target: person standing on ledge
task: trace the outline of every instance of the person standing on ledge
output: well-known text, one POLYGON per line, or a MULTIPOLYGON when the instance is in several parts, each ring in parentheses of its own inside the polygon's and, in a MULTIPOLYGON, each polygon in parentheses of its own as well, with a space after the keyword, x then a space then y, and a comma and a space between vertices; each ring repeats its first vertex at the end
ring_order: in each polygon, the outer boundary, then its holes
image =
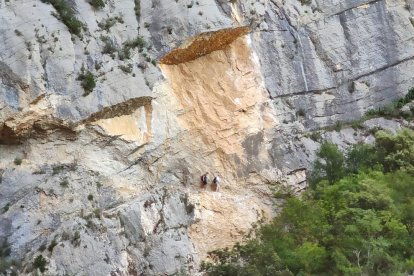
POLYGON ((206 172, 205 174, 201 176, 202 188, 205 189, 206 189, 208 182, 208 174, 210 173, 206 172))
POLYGON ((215 191, 218 192, 220 191, 220 180, 221 180, 219 176, 220 175, 215 175, 217 176, 214 176, 213 180, 213 184, 215 184, 215 191))

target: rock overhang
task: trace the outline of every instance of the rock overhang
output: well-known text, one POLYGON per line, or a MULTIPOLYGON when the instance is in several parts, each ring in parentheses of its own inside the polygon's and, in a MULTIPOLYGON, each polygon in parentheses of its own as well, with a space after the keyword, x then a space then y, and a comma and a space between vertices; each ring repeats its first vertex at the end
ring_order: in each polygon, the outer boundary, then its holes
POLYGON ((249 33, 250 28, 246 26, 241 27, 228 28, 215 31, 205 32, 193 37, 189 39, 185 42, 179 47, 174 49, 165 55, 160 59, 160 64, 171 65, 175 65, 191 61, 215 51, 224 49, 228 45, 230 44, 238 38, 249 33))

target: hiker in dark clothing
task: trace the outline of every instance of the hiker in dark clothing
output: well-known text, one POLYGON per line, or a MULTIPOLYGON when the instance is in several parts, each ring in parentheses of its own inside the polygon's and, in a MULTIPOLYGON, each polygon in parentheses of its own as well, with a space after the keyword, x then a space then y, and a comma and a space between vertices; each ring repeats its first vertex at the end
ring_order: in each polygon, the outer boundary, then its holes
POLYGON ((220 191, 220 178, 217 174, 216 177, 215 175, 213 179, 213 183, 215 186, 215 191, 218 192, 220 191))
POLYGON ((201 176, 201 180, 203 189, 205 189, 208 183, 208 174, 210 173, 206 172, 205 174, 201 176))

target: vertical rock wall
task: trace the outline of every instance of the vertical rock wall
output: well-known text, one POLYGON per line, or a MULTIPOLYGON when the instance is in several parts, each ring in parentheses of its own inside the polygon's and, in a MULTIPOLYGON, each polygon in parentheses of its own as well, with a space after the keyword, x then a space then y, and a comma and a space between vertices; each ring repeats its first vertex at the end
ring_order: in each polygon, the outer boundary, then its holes
MULTIPOLYGON (((412 1, 395 0, 314 1, 304 5, 296 0, 229 1, 225 0, 171 1, 164 0, 140 1, 107 1, 105 7, 96 10, 85 0, 66 1, 84 26, 80 35, 71 34, 52 6, 37 0, 23 1, 0 1, 0 177, 0 241, 10 244, 11 258, 20 261, 22 274, 34 274, 33 260, 41 254, 46 260, 49 273, 59 275, 151 275, 170 274, 183 270, 193 275, 209 250, 231 245, 246 236, 252 225, 273 215, 275 211, 273 191, 283 184, 297 191, 306 187, 305 176, 319 143, 306 136, 307 131, 358 117, 370 108, 381 106, 404 94, 413 82, 413 36, 412 1), (223 181, 220 193, 200 189, 199 176, 207 171, 221 174, 223 181), (86 70, 93 74, 97 86, 86 94, 79 77, 86 70), (177 54, 176 48, 183 56, 175 59, 162 58, 177 54)), ((324 137, 345 146, 369 138, 347 129, 324 137)))

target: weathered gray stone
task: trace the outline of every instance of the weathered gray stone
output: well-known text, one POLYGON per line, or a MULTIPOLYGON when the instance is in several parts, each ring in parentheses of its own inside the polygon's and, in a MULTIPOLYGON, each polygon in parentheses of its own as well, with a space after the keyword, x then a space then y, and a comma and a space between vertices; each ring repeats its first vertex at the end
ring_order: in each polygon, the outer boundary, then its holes
POLYGON ((171 1, 107 1, 103 9, 93 9, 87 0, 67 1, 85 27, 80 36, 73 35, 55 14, 54 6, 36 0, 22 1, 0 1, 0 209, 0 241, 7 239, 11 246, 11 257, 22 261, 22 274, 35 274, 31 269, 32 260, 40 253, 46 258, 50 275, 157 275, 181 272, 196 275, 200 263, 211 250, 232 245, 243 238, 251 229, 251 224, 275 214, 273 193, 268 184, 289 186, 297 194, 307 187, 306 175, 323 140, 334 142, 343 150, 359 142, 374 143, 374 138, 368 130, 379 127, 394 133, 403 127, 413 127, 413 123, 376 118, 364 122, 360 131, 347 127, 337 131, 325 131, 323 127, 358 118, 370 109, 382 106, 404 95, 413 83, 414 56, 412 10, 406 8, 406 1, 316 0, 306 6, 295 0, 230 1, 225 0, 171 1), (168 65, 159 63, 160 58, 178 46, 197 58, 168 65), (204 191, 200 187, 200 175, 207 171, 222 178, 221 188, 218 193, 210 183, 204 191), (95 76, 96 87, 87 95, 78 77, 87 70, 95 76), (145 47, 131 47, 128 57, 124 45, 138 37, 145 47), (206 55, 194 45, 193 41, 204 41, 211 51, 206 55), (245 35, 245 28, 225 29, 248 25, 250 34, 245 35), (104 26, 111 17, 115 23, 104 26), (228 45, 218 43, 228 38, 228 45), (57 245, 48 250, 54 239, 57 245), (14 158, 22 158, 20 166, 14 158))

